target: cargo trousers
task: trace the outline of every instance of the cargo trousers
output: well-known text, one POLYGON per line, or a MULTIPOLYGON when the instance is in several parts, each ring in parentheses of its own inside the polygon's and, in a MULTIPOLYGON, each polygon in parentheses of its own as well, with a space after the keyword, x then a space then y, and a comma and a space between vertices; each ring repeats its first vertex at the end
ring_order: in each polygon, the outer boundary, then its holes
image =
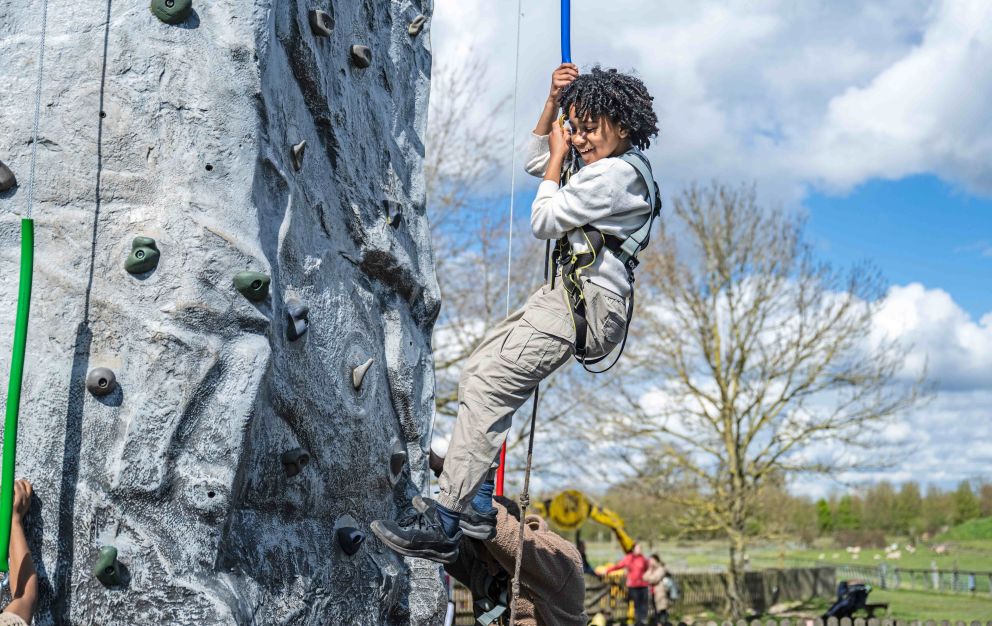
MULTIPOLYGON (((492 329, 467 360, 460 375, 458 395, 459 404, 458 413, 439 483, 440 493, 436 502, 452 511, 462 512, 469 506, 476 491, 493 465, 511 426, 513 414, 530 396, 539 383, 568 362, 574 353, 575 329, 564 290, 559 279, 555 288, 546 285, 532 295, 523 306, 492 329)), ((623 340, 627 321, 626 303, 622 297, 605 288, 586 281, 584 288, 588 326, 587 357, 594 358, 608 353, 623 340)))

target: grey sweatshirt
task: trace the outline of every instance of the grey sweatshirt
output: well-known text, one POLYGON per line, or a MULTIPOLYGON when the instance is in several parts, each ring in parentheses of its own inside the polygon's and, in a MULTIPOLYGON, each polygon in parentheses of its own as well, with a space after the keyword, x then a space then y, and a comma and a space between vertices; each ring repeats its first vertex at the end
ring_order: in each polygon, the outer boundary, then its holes
MULTIPOLYGON (((634 167, 619 158, 606 158, 583 167, 562 188, 550 181, 541 182, 532 206, 531 223, 533 234, 540 239, 558 239, 567 233, 571 244, 578 252, 588 250, 580 228, 588 223, 606 234, 625 238, 640 228, 652 210, 646 198, 647 187, 634 167)), ((591 268, 584 272, 590 281, 624 297, 629 296, 630 288, 625 267, 610 252, 605 251, 591 268)), ((530 174, 541 178, 545 175, 550 159, 548 135, 540 136, 532 134, 526 150, 525 170, 530 174)))

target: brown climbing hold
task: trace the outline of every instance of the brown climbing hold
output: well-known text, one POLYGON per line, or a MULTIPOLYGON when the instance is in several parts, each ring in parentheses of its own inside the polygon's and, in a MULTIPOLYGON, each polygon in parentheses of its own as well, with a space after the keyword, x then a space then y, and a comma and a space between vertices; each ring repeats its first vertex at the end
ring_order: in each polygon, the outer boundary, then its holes
POLYGON ((372 64, 372 52, 369 47, 361 45, 352 45, 350 49, 350 55, 352 63, 357 67, 362 69, 367 68, 372 64))
POLYGON ((366 362, 354 368, 352 374, 353 387, 357 390, 361 387, 364 378, 368 370, 374 362, 374 358, 369 358, 366 362))
POLYGON ((294 171, 300 171, 303 166, 303 161, 306 145, 306 141, 304 140, 299 143, 292 146, 291 152, 292 164, 294 171))
POLYGON ((0 161, 0 192, 5 192, 17 186, 16 178, 10 168, 0 161))
POLYGON ((291 478, 301 473, 303 469, 310 462, 310 456, 307 452, 300 448, 296 448, 285 452, 281 456, 281 460, 286 476, 291 478))
POLYGON ((327 13, 320 10, 314 9, 309 11, 309 20, 313 34, 319 37, 329 37, 335 24, 333 18, 327 13))
POLYGON ((418 15, 411 23, 408 27, 408 34, 413 37, 419 35, 427 21, 427 18, 423 15, 418 15))

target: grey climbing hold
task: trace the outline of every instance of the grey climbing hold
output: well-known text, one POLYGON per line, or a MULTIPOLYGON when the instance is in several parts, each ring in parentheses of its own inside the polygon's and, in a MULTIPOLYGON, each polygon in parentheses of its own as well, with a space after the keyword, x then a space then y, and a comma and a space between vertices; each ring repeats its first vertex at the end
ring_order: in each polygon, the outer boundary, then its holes
POLYGON ((151 12, 159 19, 165 23, 175 25, 184 22, 189 16, 192 11, 192 0, 152 0, 150 6, 151 12))
POLYGON ((390 483, 394 486, 398 483, 408 459, 408 454, 403 444, 398 441, 394 443, 390 459, 390 483))
POLYGON ((116 548, 112 546, 103 546, 100 551, 92 571, 93 575, 106 587, 113 587, 120 586, 122 583, 120 568, 117 558, 118 552, 116 548))
POLYGON ((125 263, 125 267, 126 271, 132 274, 140 274, 148 272, 156 268, 160 258, 160 254, 154 239, 149 237, 138 236, 133 239, 132 244, 132 251, 125 263))
POLYGON ((332 16, 325 12, 317 9, 313 9, 309 11, 309 20, 313 34, 319 37, 330 37, 335 24, 332 16))
POLYGON ((427 21, 427 18, 423 15, 418 15, 411 23, 408 27, 408 34, 413 37, 419 35, 427 21))
POLYGON ((8 166, 7 166, 0 160, 0 192, 5 192, 17 186, 17 181, 15 176, 8 166))
POLYGON ((337 530, 337 537, 339 544, 346 555, 352 556, 358 552, 365 539, 365 534, 353 527, 342 527, 337 530))
POLYGON ((374 362, 374 358, 369 358, 366 362, 354 368, 352 374, 352 379, 353 385, 356 390, 360 388, 364 378, 368 370, 374 362))
POLYGON ((290 341, 295 341, 301 337, 306 333, 308 326, 308 318, 309 308, 297 299, 292 298, 286 301, 287 332, 287 336, 290 341))
POLYGON ((352 63, 357 67, 362 69, 367 68, 372 64, 372 52, 369 47, 362 45, 352 45, 350 49, 350 55, 352 63))
POLYGON ((304 140, 299 143, 292 146, 291 153, 292 164, 294 171, 300 171, 303 166, 303 161, 306 145, 306 141, 304 140))
POLYGON ((396 228, 399 224, 402 217, 402 205, 396 201, 385 200, 383 203, 383 207, 386 214, 386 223, 396 228))
POLYGON ((95 396, 105 396, 111 394, 116 388, 116 377, 113 371, 108 368, 102 367, 97 367, 89 372, 86 379, 86 388, 95 396))
POLYGON ((235 275, 233 283, 236 289, 247 299, 253 301, 263 301, 268 297, 270 284, 271 280, 269 276, 261 272, 249 271, 242 271, 235 275))
POLYGON ((310 462, 310 455, 304 450, 300 448, 296 448, 285 452, 281 456, 281 460, 286 476, 291 478, 301 473, 303 469, 310 462))

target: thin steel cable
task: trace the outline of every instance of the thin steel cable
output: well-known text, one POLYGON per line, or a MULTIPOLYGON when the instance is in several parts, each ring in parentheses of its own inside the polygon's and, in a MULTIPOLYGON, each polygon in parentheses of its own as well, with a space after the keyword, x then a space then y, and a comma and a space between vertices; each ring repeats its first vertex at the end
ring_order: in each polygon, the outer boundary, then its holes
POLYGON ((26 214, 29 220, 32 216, 33 198, 34 194, 38 139, 40 120, 40 111, 42 88, 44 56, 46 41, 48 0, 42 0, 42 16, 37 79, 35 99, 35 108, 31 157, 30 166, 27 208, 26 214))
POLYGON ((512 252, 514 217, 516 172, 516 147, 515 142, 517 130, 517 108, 519 84, 519 71, 521 28, 522 0, 518 0, 517 15, 515 61, 514 88, 512 103, 512 127, 510 147, 511 151, 511 172, 510 195, 508 244, 507 258, 506 317, 510 315, 512 263, 512 252))

